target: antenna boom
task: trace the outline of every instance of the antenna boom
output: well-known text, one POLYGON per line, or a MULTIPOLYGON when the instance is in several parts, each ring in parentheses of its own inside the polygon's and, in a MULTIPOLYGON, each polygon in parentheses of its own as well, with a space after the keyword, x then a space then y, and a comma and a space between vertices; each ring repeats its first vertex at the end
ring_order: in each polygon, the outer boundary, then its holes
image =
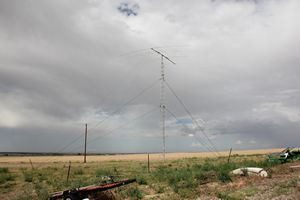
POLYGON ((156 50, 153 48, 150 49, 152 50, 166 59, 173 64, 176 65, 176 63, 174 62, 166 56, 160 52, 156 50))

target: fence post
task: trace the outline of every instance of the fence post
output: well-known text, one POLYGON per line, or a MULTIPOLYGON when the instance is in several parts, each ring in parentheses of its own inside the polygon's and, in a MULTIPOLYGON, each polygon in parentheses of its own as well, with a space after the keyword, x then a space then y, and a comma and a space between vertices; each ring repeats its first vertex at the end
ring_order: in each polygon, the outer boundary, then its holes
POLYGON ((69 164, 67 176, 67 184, 69 180, 70 171, 71 167, 71 161, 69 161, 69 164))
POLYGON ((148 174, 150 171, 150 158, 148 153, 148 174))
POLYGON ((30 158, 29 160, 30 164, 32 168, 33 171, 34 169, 34 167, 32 162, 30 158))
POLYGON ((232 148, 230 148, 230 150, 228 158, 228 164, 230 162, 231 152, 232 152, 232 148))

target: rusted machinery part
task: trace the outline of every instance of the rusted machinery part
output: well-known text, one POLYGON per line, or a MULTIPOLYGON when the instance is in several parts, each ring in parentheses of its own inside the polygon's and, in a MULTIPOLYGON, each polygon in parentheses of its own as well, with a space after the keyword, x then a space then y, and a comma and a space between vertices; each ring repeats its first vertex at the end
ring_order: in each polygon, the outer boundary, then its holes
POLYGON ((63 191, 55 193, 50 197, 50 200, 56 200, 60 199, 69 200, 81 200, 88 197, 88 195, 93 193, 95 192, 104 191, 118 187, 135 182, 136 182, 136 179, 127 179, 125 180, 116 182, 104 185, 94 185, 68 190, 63 191))

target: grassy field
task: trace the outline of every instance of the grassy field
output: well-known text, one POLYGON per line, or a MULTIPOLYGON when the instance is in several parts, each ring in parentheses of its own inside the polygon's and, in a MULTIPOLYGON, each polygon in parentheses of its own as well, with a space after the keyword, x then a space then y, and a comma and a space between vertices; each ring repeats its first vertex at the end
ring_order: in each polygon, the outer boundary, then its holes
MULTIPOLYGON (((199 154, 167 154, 167 159, 164 164, 161 160, 161 156, 156 154, 150 156, 150 173, 148 173, 147 164, 147 156, 142 154, 133 155, 99 156, 88 157, 88 163, 82 164, 82 157, 73 156, 69 157, 64 156, 52 157, 0 157, 0 198, 6 200, 10 199, 21 200, 38 199, 40 200, 47 199, 51 193, 69 188, 84 186, 96 183, 102 176, 109 175, 113 175, 117 179, 134 178, 138 179, 136 183, 125 186, 112 190, 113 199, 271 199, 275 197, 283 197, 280 199, 295 199, 300 194, 298 185, 300 181, 298 172, 290 172, 288 169, 289 164, 275 165, 266 161, 264 153, 266 152, 258 151, 252 152, 241 153, 233 152, 234 156, 231 158, 231 162, 228 165, 226 156, 220 157, 206 156, 199 154), (239 167, 262 167, 269 170, 272 174, 271 178, 249 177, 235 177, 228 172, 239 167), (68 165, 69 160, 71 160, 71 172, 69 182, 66 181, 67 177, 68 165), (32 162, 32 167, 29 161, 29 158, 32 162), (257 196, 261 194, 266 196, 257 196)), ((272 152, 275 150, 266 150, 272 152)))

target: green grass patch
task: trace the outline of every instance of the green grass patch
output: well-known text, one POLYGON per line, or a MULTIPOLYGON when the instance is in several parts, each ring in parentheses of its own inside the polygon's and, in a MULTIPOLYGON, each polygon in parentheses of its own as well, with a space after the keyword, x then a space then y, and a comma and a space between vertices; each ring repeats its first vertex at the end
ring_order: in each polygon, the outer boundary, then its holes
POLYGON ((15 180, 15 176, 14 176, 9 173, 5 173, 7 174, 0 174, 0 184, 3 184, 8 182, 9 181, 14 181, 15 180))
POLYGON ((140 175, 136 177, 136 180, 138 184, 143 185, 147 185, 147 181, 145 177, 142 175, 140 175))
POLYGON ((81 168, 75 168, 73 172, 75 176, 76 175, 83 175, 84 174, 84 170, 81 168))
POLYGON ((5 184, 10 181, 14 181, 15 180, 15 176, 10 173, 8 169, 9 168, 0 168, 0 184, 5 184))
POLYGON ((0 174, 4 174, 9 172, 8 168, 5 167, 5 168, 0 167, 0 174))
POLYGON ((23 171, 23 177, 25 182, 32 182, 33 180, 33 172, 25 171, 23 171))
POLYGON ((127 196, 131 199, 142 199, 143 197, 143 193, 136 187, 128 187, 130 188, 126 190, 126 196, 127 196))

